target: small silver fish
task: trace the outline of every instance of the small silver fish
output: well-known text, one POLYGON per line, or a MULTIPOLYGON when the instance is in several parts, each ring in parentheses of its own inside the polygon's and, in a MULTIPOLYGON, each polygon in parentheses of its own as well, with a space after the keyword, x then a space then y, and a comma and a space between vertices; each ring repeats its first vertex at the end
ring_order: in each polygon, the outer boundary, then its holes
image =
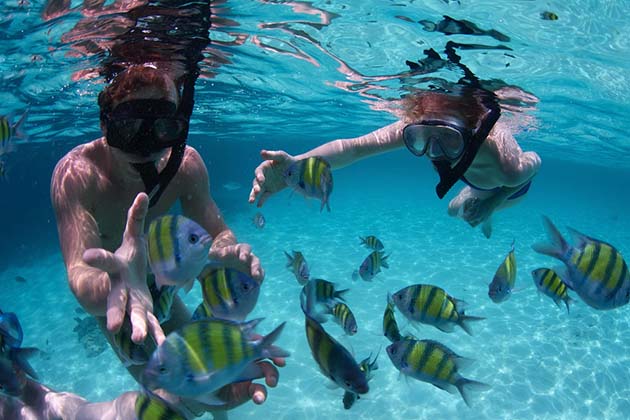
POLYGON ((263 229, 265 225, 266 221, 264 216, 262 213, 258 212, 254 215, 252 222, 255 227, 259 229, 263 229))
POLYGON ((303 254, 299 251, 292 251, 292 255, 288 254, 285 250, 285 255, 287 259, 286 267, 290 269, 290 270, 294 275, 299 284, 303 285, 307 283, 310 277, 310 271, 306 260, 303 254))

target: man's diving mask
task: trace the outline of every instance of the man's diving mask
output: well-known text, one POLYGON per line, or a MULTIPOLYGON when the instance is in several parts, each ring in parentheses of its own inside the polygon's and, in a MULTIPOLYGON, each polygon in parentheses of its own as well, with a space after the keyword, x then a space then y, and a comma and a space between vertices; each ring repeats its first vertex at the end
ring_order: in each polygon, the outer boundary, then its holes
POLYGON ((419 156, 427 155, 431 160, 441 160, 445 159, 453 162, 460 158, 469 143, 472 135, 469 130, 466 130, 455 124, 439 120, 425 120, 418 123, 411 124, 406 126, 403 131, 403 137, 405 145, 414 155, 419 156))
POLYGON ((161 99, 138 99, 121 103, 108 113, 103 113, 102 117, 107 129, 107 143, 111 146, 119 149, 125 152, 142 156, 147 156, 155 152, 184 143, 187 137, 189 121, 186 115, 178 111, 176 104, 170 101, 161 99))

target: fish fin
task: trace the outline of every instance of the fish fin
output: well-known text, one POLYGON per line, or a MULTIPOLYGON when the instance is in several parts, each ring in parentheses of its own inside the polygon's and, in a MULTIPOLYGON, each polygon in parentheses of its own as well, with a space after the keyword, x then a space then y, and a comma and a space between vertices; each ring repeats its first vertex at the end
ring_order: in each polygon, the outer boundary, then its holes
POLYGON ((564 298, 564 302, 566 306, 567 310, 567 313, 569 316, 570 312, 570 304, 576 301, 570 297, 568 294, 565 300, 564 298))
POLYGON ((572 281, 567 268, 566 266, 557 266, 552 268, 556 273, 560 279, 569 289, 574 290, 575 290, 575 288, 572 281))
POLYGON ((183 285, 182 288, 187 295, 193 287, 195 278, 193 278, 183 285))
POLYGON ((463 328, 466 333, 472 336, 473 335, 469 322, 478 321, 484 320, 485 318, 484 317, 468 316, 466 315, 462 312, 460 315, 460 319, 458 325, 459 325, 463 328))
POLYGON ((346 302, 344 297, 342 295, 348 292, 351 289, 342 289, 344 290, 335 291, 333 295, 333 297, 338 299, 344 302, 346 302))
POLYGON ((262 351, 262 353, 265 358, 286 357, 290 356, 289 352, 277 346, 272 345, 273 342, 277 340, 283 329, 286 323, 287 322, 283 322, 270 333, 265 336, 261 341, 260 344, 262 351))
POLYGON ((25 141, 28 141, 28 135, 24 130, 23 132, 22 126, 26 120, 26 118, 30 109, 31 108, 27 108, 27 109, 22 115, 12 128, 14 135, 14 137, 19 138, 25 141))
POLYGON ((357 270, 355 270, 353 271, 351 276, 353 281, 358 281, 359 277, 359 271, 357 270))
POLYGON ((543 222, 550 242, 540 242, 533 245, 532 248, 536 252, 562 260, 564 255, 570 247, 569 245, 555 226, 547 216, 543 216, 543 222))
POLYGON ((454 298, 452 298, 455 308, 458 312, 462 312, 468 307, 468 303, 466 301, 454 298))
POLYGON ((471 392, 476 391, 484 391, 490 389, 491 385, 480 382, 471 380, 461 377, 456 381, 455 385, 459 391, 467 406, 471 408, 471 392))
POLYGON ((325 385, 326 387, 327 388, 331 390, 336 390, 340 388, 332 379, 331 377, 329 382, 328 380, 325 385))
POLYGON ((225 401, 220 398, 213 392, 214 393, 210 393, 197 396, 193 398, 194 400, 207 405, 214 406, 223 406, 225 405, 225 401))
POLYGON ((36 348, 31 347, 27 348, 15 348, 10 350, 9 357, 12 361, 16 363, 20 369, 21 369, 27 374, 34 379, 38 379, 38 376, 28 361, 28 357, 29 358, 37 354, 40 354, 40 350, 36 348))
POLYGON ((293 263, 294 257, 289 254, 285 251, 284 252, 284 253, 287 258, 286 268, 287 268, 291 267, 293 263))
MULTIPOLYGON (((391 254, 390 255, 386 255, 382 257, 381 262, 381 266, 385 268, 389 268, 389 266, 387 260, 387 259, 391 254)), ((379 271, 380 273, 380 268, 379 271)))
POLYGON ((481 227, 481 230, 484 236, 488 239, 491 237, 492 231, 492 222, 491 217, 488 217, 483 223, 481 227))
POLYGON ((163 286, 167 286, 170 285, 166 279, 162 276, 156 274, 154 277, 155 277, 155 283, 157 290, 160 290, 163 286))

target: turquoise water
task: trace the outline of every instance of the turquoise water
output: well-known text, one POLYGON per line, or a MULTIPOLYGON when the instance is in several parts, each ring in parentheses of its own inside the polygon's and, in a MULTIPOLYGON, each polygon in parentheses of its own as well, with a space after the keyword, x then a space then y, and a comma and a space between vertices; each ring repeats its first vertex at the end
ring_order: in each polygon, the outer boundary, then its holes
MULTIPOLYGON (((231 418, 405 418, 522 419, 627 418, 630 414, 630 366, 627 307, 600 313, 577 300, 570 315, 536 292, 529 271, 557 263, 530 250, 532 244, 545 238, 540 215, 545 214, 567 235, 566 225, 613 244, 625 255, 630 255, 630 223, 627 212, 629 106, 628 58, 630 33, 623 2, 480 2, 323 2, 307 3, 228 1, 222 15, 240 24, 213 30, 213 39, 229 41, 239 34, 246 38, 244 45, 215 46, 232 61, 216 70, 216 77, 199 79, 190 139, 209 166, 211 192, 239 240, 250 243, 267 272, 254 317, 266 317, 259 329, 263 334, 288 321, 279 344, 293 353, 264 406, 246 404, 230 412, 231 418), (436 176, 427 163, 402 150, 370 159, 336 172, 330 213, 319 213, 319 205, 283 191, 262 208, 268 224, 258 231, 251 222, 256 209, 246 203, 260 148, 281 148, 296 154, 330 139, 358 136, 395 120, 378 109, 378 98, 396 98, 403 92, 403 79, 392 77, 408 70, 403 61, 420 59, 422 49, 432 47, 439 51, 448 39, 495 45, 499 42, 488 37, 451 36, 423 31, 420 25, 400 18, 438 20, 442 14, 473 21, 482 28, 498 30, 511 36, 509 57, 501 51, 463 51, 463 60, 483 79, 500 78, 540 97, 539 110, 529 113, 538 120, 516 136, 523 149, 538 151, 544 164, 524 202, 497 214, 491 240, 445 213, 450 194, 442 202, 433 195, 436 176), (475 395, 470 409, 459 396, 399 375, 386 356, 381 324, 386 295, 412 283, 435 283, 469 304, 469 314, 488 318, 473 325, 473 337, 460 330, 448 334, 426 326, 415 330, 398 316, 399 326, 419 337, 438 340, 462 355, 476 360, 463 376, 490 384, 491 390, 475 395), (360 333, 347 339, 335 323, 324 327, 362 359, 381 350, 370 393, 347 412, 341 402, 343 391, 330 389, 310 355, 298 302, 299 286, 285 267, 284 251, 302 250, 314 274, 349 288, 348 303, 357 318, 360 333), (373 283, 352 282, 350 275, 367 254, 357 237, 375 233, 385 244, 391 268, 378 275, 373 283), (516 244, 519 292, 498 306, 487 297, 487 286, 514 239, 516 244), (320 28, 310 25, 322 16, 304 12, 303 5, 319 8, 335 18, 320 28), (555 11, 558 21, 540 20, 540 11, 555 11), (268 24, 285 22, 290 31, 268 24), (276 49, 262 49, 255 40, 276 49)), ((46 353, 32 361, 43 382, 55 389, 77 393, 92 401, 105 401, 137 386, 109 348, 91 358, 74 331, 77 303, 68 288, 47 191, 55 162, 75 145, 98 137, 97 93, 102 89, 102 79, 73 81, 71 74, 97 64, 97 56, 69 57, 73 44, 60 38, 81 18, 79 10, 46 23, 41 20, 41 3, 4 2, 7 11, 0 22, 2 84, 0 90, 0 114, 19 113, 31 105, 26 128, 32 138, 6 157, 7 177, 0 184, 2 194, 0 256, 0 309, 17 313, 25 330, 25 346, 37 346, 46 353)), ((184 297, 191 310, 202 300, 198 287, 184 297)))

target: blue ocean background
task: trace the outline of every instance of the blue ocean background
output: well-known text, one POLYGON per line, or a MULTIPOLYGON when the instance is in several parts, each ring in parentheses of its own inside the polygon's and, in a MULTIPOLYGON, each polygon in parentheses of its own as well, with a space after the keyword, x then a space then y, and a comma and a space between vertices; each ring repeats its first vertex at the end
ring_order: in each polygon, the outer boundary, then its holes
MULTIPOLYGON (((537 293, 529 272, 538 267, 556 267, 559 262, 533 252, 531 244, 545 239, 541 216, 548 215, 568 238, 566 225, 616 246, 623 255, 630 255, 629 183, 630 83, 630 32, 625 1, 430 1, 298 2, 229 0, 222 13, 239 24, 214 30, 210 38, 228 42, 240 33, 247 41, 240 45, 215 45, 230 61, 215 70, 216 76, 199 79, 189 144, 198 149, 208 166, 212 194, 239 240, 251 244, 267 273, 253 317, 265 317, 258 330, 266 334, 282 321, 288 322, 278 344, 292 352, 276 389, 269 389, 268 401, 260 407, 249 402, 229 413, 232 418, 310 419, 314 418, 623 419, 630 417, 630 320, 627 307, 599 312, 577 300, 568 313, 537 293), (438 20, 444 15, 470 20, 485 29, 495 29, 510 36, 509 51, 462 51, 462 60, 482 79, 498 78, 534 93, 541 101, 529 114, 537 121, 515 136, 523 149, 538 151, 544 163, 523 203, 496 214, 492 238, 446 214, 446 206, 461 185, 440 201, 433 192, 437 176, 427 161, 400 150, 366 160, 335 172, 330 212, 319 212, 319 203, 285 191, 270 199, 261 210, 268 224, 260 231, 251 222, 258 209, 246 203, 261 148, 298 154, 331 139, 355 137, 395 121, 392 115, 375 109, 379 98, 397 98, 402 94, 403 78, 378 78, 408 72, 405 60, 419 60, 427 47, 442 51, 447 40, 497 45, 493 38, 425 32, 417 20, 438 20), (386 355, 381 325, 387 294, 414 283, 436 284, 468 303, 468 314, 487 318, 473 325, 474 337, 460 330, 447 334, 425 325, 415 330, 397 314, 399 326, 418 337, 439 340, 459 354, 476 360, 463 376, 490 384, 491 390, 475 395, 471 409, 460 398, 425 383, 401 377, 386 355), (285 251, 302 250, 314 275, 350 288, 347 298, 359 324, 359 334, 347 338, 335 323, 325 323, 326 330, 352 350, 358 360, 381 351, 370 392, 348 411, 343 409, 341 390, 328 388, 328 380, 318 370, 306 342, 297 281, 285 267, 285 251), (504 304, 496 305, 487 296, 488 285, 515 240, 519 290, 504 304), (385 243, 390 265, 370 283, 352 281, 351 275, 368 253, 357 237, 375 234, 385 243), (321 27, 314 25, 322 17, 303 10, 324 11, 335 18, 321 27), (545 10, 558 14, 556 22, 540 19, 545 10)), ((68 287, 48 190, 54 164, 74 146, 100 137, 96 96, 103 86, 102 79, 73 80, 73 73, 98 65, 98 57, 72 57, 73 44, 61 38, 80 18, 81 3, 72 1, 73 13, 45 22, 41 19, 42 2, 0 1, 5 12, 0 18, 0 114, 17 116, 30 107, 25 129, 31 138, 5 157, 7 175, 0 183, 0 309, 17 313, 25 332, 24 346, 36 346, 45 352, 31 361, 43 383, 59 391, 75 392, 91 401, 105 401, 138 387, 109 347, 96 356, 90 356, 74 330, 76 317, 85 318, 68 287)), ((202 299, 198 286, 183 298, 192 311, 202 299)))

